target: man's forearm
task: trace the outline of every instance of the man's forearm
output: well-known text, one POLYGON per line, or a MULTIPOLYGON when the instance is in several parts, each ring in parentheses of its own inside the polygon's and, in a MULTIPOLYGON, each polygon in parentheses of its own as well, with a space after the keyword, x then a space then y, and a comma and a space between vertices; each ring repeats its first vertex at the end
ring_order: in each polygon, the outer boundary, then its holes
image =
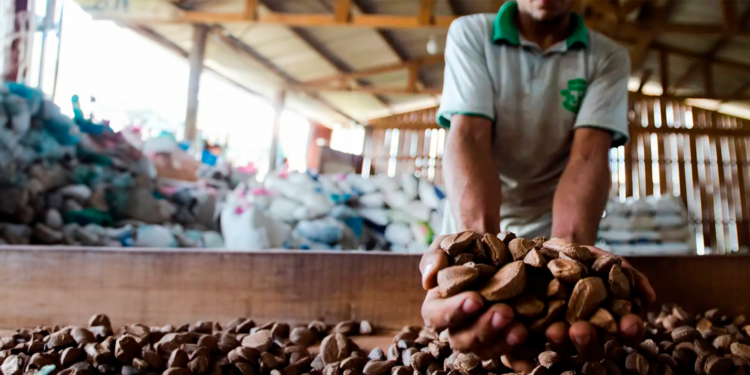
POLYGON ((461 116, 453 116, 452 124, 447 139, 444 161, 446 188, 452 211, 459 230, 469 229, 478 233, 486 233, 495 234, 499 232, 500 220, 501 186, 498 172, 492 156, 492 125, 489 120, 475 117, 461 116))
POLYGON ((611 180, 607 154, 602 155, 601 149, 581 155, 572 156, 566 168, 560 181, 554 197, 553 209, 552 236, 566 239, 580 244, 591 245, 595 244, 598 227, 610 192, 611 180))

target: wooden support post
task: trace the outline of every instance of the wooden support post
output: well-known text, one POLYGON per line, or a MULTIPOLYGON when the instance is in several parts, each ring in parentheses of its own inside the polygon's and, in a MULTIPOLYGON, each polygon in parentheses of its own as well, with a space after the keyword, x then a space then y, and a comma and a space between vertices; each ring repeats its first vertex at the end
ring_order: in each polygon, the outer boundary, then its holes
POLYGON ((257 10, 258 0, 245 0, 245 9, 244 18, 247 20, 256 20, 257 16, 257 10))
POLYGON ((738 29, 739 25, 738 11, 738 7, 737 0, 722 0, 721 4, 725 25, 728 29, 734 31, 738 29))
MULTIPOLYGON (((53 26, 56 7, 56 0, 46 0, 46 10, 42 32, 42 37, 39 62, 38 68, 39 68, 38 88, 43 90, 43 85, 45 73, 45 62, 47 47, 48 34, 51 30, 53 26)), ((58 55, 55 59, 59 59, 58 55)))
POLYGON ((433 12, 435 0, 420 0, 420 3, 418 19, 419 24, 424 25, 428 25, 433 23, 433 12))
POLYGON ((407 88, 408 91, 415 92, 417 91, 418 73, 418 67, 420 67, 416 64, 411 64, 409 67, 409 72, 407 88))
POLYGON ((713 69, 713 65, 709 62, 703 61, 704 77, 704 82, 705 92, 706 96, 714 96, 714 82, 713 69))
POLYGON ((352 0, 336 0, 335 4, 334 13, 334 18, 337 23, 346 23, 350 21, 350 12, 351 8, 352 0))
POLYGON ((659 57, 660 65, 659 63, 661 85, 663 90, 662 96, 667 94, 667 90, 669 86, 669 69, 668 52, 663 49, 659 49, 659 57))
POLYGON ((194 25, 192 47, 188 57, 190 69, 187 108, 184 137, 187 140, 194 141, 197 133, 197 119, 199 86, 203 65, 207 35, 209 28, 205 25, 199 24, 194 25))
POLYGON ((270 152, 269 169, 269 173, 279 167, 277 163, 278 156, 279 138, 281 122, 281 118, 284 108, 286 94, 286 90, 283 89, 278 92, 273 104, 275 112, 273 123, 273 133, 270 152))

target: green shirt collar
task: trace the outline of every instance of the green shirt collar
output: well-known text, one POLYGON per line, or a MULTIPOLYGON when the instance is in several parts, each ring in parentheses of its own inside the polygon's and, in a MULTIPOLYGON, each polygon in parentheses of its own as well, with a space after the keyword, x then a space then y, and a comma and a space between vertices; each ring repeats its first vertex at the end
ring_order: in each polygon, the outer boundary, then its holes
MULTIPOLYGON (((515 24, 515 16, 518 11, 518 4, 514 1, 508 1, 500 9, 494 23, 492 39, 493 43, 497 43, 503 41, 512 45, 516 46, 520 45, 520 39, 519 32, 515 24)), ((573 26, 573 30, 566 40, 567 47, 571 48, 580 44, 584 48, 588 48, 588 32, 583 19, 579 14, 571 14, 573 26)))

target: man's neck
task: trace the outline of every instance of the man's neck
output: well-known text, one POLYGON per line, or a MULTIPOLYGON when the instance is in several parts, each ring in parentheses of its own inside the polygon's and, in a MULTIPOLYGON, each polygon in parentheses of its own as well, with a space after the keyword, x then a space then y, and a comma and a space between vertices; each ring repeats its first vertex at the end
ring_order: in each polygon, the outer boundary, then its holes
POLYGON ((537 44, 544 51, 553 45, 567 38, 570 31, 571 19, 570 15, 568 14, 555 20, 543 21, 534 20, 531 16, 522 12, 519 12, 516 20, 519 31, 526 39, 537 44))

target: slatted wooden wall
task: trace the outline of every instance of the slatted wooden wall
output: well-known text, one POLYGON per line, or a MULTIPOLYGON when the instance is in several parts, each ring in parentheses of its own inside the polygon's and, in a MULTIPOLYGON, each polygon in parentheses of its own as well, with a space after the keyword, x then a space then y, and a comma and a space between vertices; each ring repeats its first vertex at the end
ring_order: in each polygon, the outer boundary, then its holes
MULTIPOLYGON (((662 100, 655 97, 634 97, 630 101, 629 121, 631 141, 625 146, 612 150, 610 159, 612 172, 613 194, 621 198, 672 194, 680 197, 686 205, 691 222, 696 232, 696 246, 699 253, 723 254, 737 251, 742 246, 750 246, 750 204, 747 189, 750 185, 750 121, 690 106, 678 101, 662 100)), ((372 166, 375 173, 385 173, 394 176, 404 173, 415 173, 439 184, 443 182, 441 164, 446 133, 434 121, 436 108, 376 120, 368 127, 364 150, 365 170, 372 166)))
POLYGON ((367 129, 364 150, 364 162, 363 171, 373 170, 377 173, 385 173, 391 176, 396 176, 406 173, 413 173, 419 177, 423 177, 438 184, 442 184, 442 158, 445 144, 446 130, 439 127, 435 121, 436 108, 426 109, 376 120, 371 122, 367 129))
POLYGON ((689 106, 682 102, 643 97, 636 100, 631 100, 629 113, 631 141, 628 145, 612 151, 611 160, 614 193, 621 198, 671 194, 679 196, 686 205, 690 219, 696 232, 696 245, 699 253, 723 254, 736 251, 742 246, 750 245, 750 216, 747 197, 750 155, 750 124, 747 120, 689 106))

